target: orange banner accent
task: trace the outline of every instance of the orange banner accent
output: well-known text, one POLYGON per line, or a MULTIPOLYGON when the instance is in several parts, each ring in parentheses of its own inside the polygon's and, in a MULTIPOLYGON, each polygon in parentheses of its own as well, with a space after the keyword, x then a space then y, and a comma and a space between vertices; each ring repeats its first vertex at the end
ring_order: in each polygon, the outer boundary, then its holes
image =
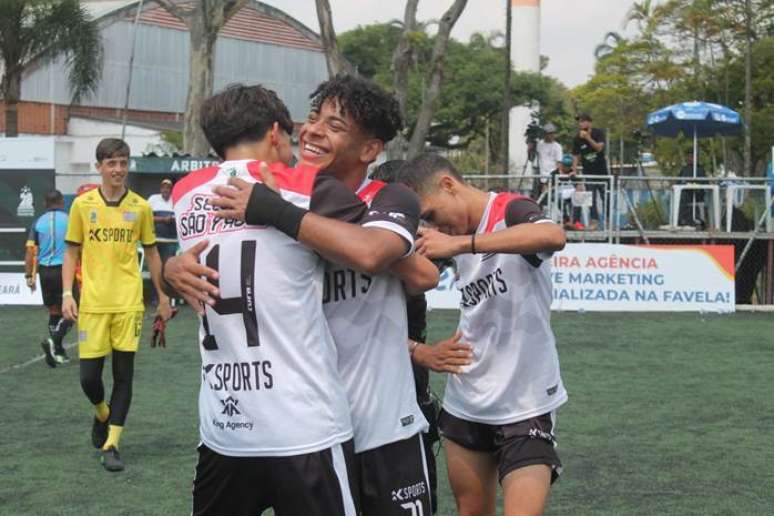
POLYGON ((681 249, 686 250, 694 250, 705 254, 714 261, 729 279, 735 279, 735 268, 734 245, 689 245, 679 244, 675 245, 663 244, 653 244, 651 245, 641 245, 640 247, 658 248, 672 250, 681 249))
POLYGON ((540 3, 540 0, 511 0, 512 6, 517 7, 538 7, 540 3))

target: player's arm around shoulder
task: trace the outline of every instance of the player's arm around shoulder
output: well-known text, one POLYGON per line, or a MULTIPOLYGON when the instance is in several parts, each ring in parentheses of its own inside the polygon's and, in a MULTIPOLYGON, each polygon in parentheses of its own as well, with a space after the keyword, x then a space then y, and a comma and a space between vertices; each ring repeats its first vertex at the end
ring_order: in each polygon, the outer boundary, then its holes
POLYGON ((384 186, 367 210, 362 201, 342 183, 334 178, 324 174, 319 177, 310 207, 312 212, 306 215, 301 222, 298 234, 298 240, 317 251, 328 260, 342 264, 367 274, 374 275, 386 272, 399 260, 412 253, 419 211, 418 201, 411 197, 411 208, 401 207, 405 200, 397 200, 395 190, 390 185, 384 186), (366 211, 358 215, 359 223, 348 223, 343 220, 355 221, 340 216, 326 207, 346 206, 353 200, 366 211), (338 220, 330 219, 327 214, 335 215, 338 220))

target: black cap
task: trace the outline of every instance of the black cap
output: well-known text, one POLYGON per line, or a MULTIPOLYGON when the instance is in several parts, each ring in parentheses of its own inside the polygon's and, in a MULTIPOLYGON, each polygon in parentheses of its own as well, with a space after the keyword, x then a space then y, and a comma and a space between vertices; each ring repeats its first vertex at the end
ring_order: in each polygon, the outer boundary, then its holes
POLYGON ((591 121, 593 120, 591 116, 587 113, 583 113, 576 117, 576 120, 581 121, 591 121))

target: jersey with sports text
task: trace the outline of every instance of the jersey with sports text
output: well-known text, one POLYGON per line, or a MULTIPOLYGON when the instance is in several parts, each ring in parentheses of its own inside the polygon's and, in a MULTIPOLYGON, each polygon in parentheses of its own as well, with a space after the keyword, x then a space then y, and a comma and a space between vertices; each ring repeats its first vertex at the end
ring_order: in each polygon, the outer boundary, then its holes
MULTIPOLYGON (((347 397, 337 367, 335 346, 323 313, 321 299, 324 264, 314 252, 273 227, 251 226, 236 220, 218 219, 213 216, 216 210, 210 202, 215 185, 225 185, 231 176, 250 182, 260 181, 259 162, 244 160, 227 162, 191 173, 175 185, 173 192, 174 209, 181 248, 186 250, 203 240, 210 242, 200 258, 204 264, 219 271, 219 298, 200 321, 199 337, 202 363, 199 405, 201 441, 218 453, 230 456, 288 456, 315 452, 353 438, 347 397)), ((359 200, 338 181, 309 167, 289 168, 281 164, 270 166, 282 197, 304 209, 314 205, 321 214, 337 213, 343 206, 356 206, 359 200)))
POLYGON ((86 313, 115 313, 144 311, 142 281, 137 250, 138 243, 147 247, 155 245, 156 241, 151 208, 143 198, 128 188, 117 201, 108 201, 99 187, 76 197, 71 207, 65 239, 69 244, 80 246, 81 254, 82 285, 79 311, 86 313))
MULTIPOLYGON (((463 340, 474 347, 474 361, 459 374, 448 376, 443 408, 453 415, 467 420, 496 425, 516 422, 555 410, 568 399, 561 377, 554 335, 550 326, 550 310, 552 291, 548 256, 491 253, 487 254, 466 254, 456 257, 457 275, 456 286, 462 293, 459 329, 463 340)), ((521 223, 551 223, 536 203, 528 198, 509 193, 491 194, 476 234, 496 232, 521 223)))
MULTIPOLYGON (((352 414, 356 452, 361 452, 410 437, 427 428, 427 422, 417 404, 410 358, 407 346, 408 325, 406 311, 406 300, 401 281, 390 274, 370 275, 357 272, 338 264, 329 263, 326 268, 323 296, 324 310, 337 346, 339 369, 344 381, 349 398, 352 414)), ((415 194, 402 185, 385 183, 378 181, 366 181, 357 192, 368 210, 361 220, 361 226, 380 228, 394 232, 405 240, 408 253, 412 251, 418 221, 419 209, 415 194)))

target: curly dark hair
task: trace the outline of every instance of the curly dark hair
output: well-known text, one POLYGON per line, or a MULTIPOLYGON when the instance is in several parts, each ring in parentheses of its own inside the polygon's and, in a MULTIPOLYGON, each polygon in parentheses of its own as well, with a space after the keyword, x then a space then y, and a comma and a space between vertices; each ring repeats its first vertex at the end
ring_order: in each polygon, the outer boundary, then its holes
POLYGON ((293 122, 286 106, 275 92, 260 85, 246 86, 242 84, 231 84, 222 91, 210 97, 203 102, 200 117, 200 125, 208 141, 217 154, 224 159, 226 148, 245 142, 259 142, 275 122, 289 135, 293 133, 293 122))
POLYGON ((402 128, 403 124, 397 100, 389 93, 371 81, 350 75, 340 74, 319 85, 311 95, 313 111, 319 111, 326 100, 336 100, 342 113, 350 115, 363 131, 385 143, 391 141, 402 128))

